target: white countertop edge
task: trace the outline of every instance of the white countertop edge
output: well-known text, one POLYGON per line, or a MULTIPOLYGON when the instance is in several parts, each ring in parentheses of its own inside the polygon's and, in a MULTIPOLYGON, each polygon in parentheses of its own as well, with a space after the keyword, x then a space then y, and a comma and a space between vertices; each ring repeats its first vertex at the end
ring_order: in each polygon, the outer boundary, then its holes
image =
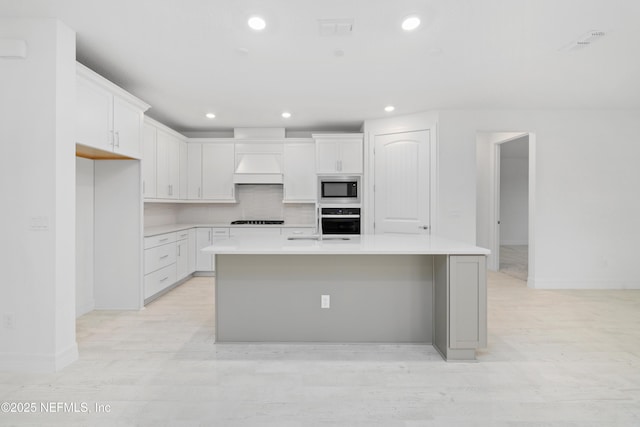
POLYGON ((490 255, 490 250, 483 248, 435 236, 419 235, 364 235, 349 241, 331 240, 316 241, 312 240, 289 240, 284 236, 237 236, 218 239, 213 245, 202 249, 203 252, 220 255, 242 254, 249 255, 483 255, 490 255))
POLYGON ((300 228, 315 228, 315 224, 288 224, 288 223, 276 225, 264 225, 252 224, 232 225, 229 223, 195 223, 191 224, 172 224, 147 227, 144 228, 144 237, 149 237, 167 233, 185 230, 193 228, 241 228, 300 228))

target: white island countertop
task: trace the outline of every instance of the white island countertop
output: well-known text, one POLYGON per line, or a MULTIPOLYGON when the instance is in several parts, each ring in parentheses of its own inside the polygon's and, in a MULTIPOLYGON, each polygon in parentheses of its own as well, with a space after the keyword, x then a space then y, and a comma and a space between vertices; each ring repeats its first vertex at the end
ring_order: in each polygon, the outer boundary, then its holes
POLYGON ((396 234, 372 235, 351 236, 349 240, 337 240, 335 236, 321 240, 290 240, 285 236, 278 235, 240 236, 217 239, 212 246, 204 247, 201 251, 213 254, 274 254, 290 255, 297 254, 359 254, 363 255, 380 254, 389 255, 393 254, 406 255, 489 255, 490 250, 465 243, 429 235, 408 235, 396 234))

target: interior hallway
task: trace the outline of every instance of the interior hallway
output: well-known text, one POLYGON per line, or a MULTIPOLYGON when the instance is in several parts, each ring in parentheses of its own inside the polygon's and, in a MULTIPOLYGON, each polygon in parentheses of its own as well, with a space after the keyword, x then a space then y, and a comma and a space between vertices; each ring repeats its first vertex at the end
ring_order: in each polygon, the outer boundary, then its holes
POLYGON ((526 282, 528 278, 528 245, 500 245, 500 264, 499 271, 504 274, 511 276, 515 278, 526 282))
POLYGON ((96 403, 111 405, 108 413, 0 414, 1 425, 206 426, 312 426, 317 425, 388 426, 569 425, 592 426, 640 426, 640 307, 640 290, 614 291, 552 291, 529 289, 519 280, 500 273, 489 273, 489 349, 478 354, 479 363, 445 363, 430 345, 213 344, 213 278, 195 278, 149 305, 145 310, 120 312, 93 311, 78 320, 79 361, 56 374, 0 374, 0 400, 4 402, 87 402, 92 411, 96 403))

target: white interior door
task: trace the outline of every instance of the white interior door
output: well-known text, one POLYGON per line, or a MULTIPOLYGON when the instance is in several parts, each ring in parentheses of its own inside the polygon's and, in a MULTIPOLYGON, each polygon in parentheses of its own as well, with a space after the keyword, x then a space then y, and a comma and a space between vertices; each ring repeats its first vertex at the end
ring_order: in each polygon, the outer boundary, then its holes
POLYGON ((381 135, 376 135, 375 140, 374 163, 374 199, 374 210, 375 214, 374 232, 378 234, 389 233, 426 234, 430 233, 430 138, 428 130, 381 135))

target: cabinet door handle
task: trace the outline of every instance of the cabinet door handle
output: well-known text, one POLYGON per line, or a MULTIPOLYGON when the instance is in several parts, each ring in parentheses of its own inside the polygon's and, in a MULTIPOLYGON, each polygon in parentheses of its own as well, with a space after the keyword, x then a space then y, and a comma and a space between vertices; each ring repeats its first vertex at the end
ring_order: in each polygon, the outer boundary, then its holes
POLYGON ((168 241, 169 240, 168 236, 167 238, 160 239, 159 242, 168 241))
POLYGON ((168 257, 170 255, 163 255, 165 256, 161 256, 160 259, 164 259, 168 257))
POLYGON ((177 247, 178 251, 177 255, 180 256, 181 256, 181 247, 179 244, 177 247))
POLYGON ((115 146, 119 148, 120 146, 119 131, 116 131, 115 134, 115 146))
POLYGON ((201 189, 202 188, 198 187, 198 196, 196 197, 201 198, 201 189))
POLYGON ((169 277, 167 277, 169 276, 165 277, 162 279, 160 279, 160 282, 164 282, 164 281, 168 280, 169 277))
POLYGON ((113 130, 109 130, 107 140, 108 138, 108 144, 112 146, 112 149, 115 143, 115 139, 113 130))

